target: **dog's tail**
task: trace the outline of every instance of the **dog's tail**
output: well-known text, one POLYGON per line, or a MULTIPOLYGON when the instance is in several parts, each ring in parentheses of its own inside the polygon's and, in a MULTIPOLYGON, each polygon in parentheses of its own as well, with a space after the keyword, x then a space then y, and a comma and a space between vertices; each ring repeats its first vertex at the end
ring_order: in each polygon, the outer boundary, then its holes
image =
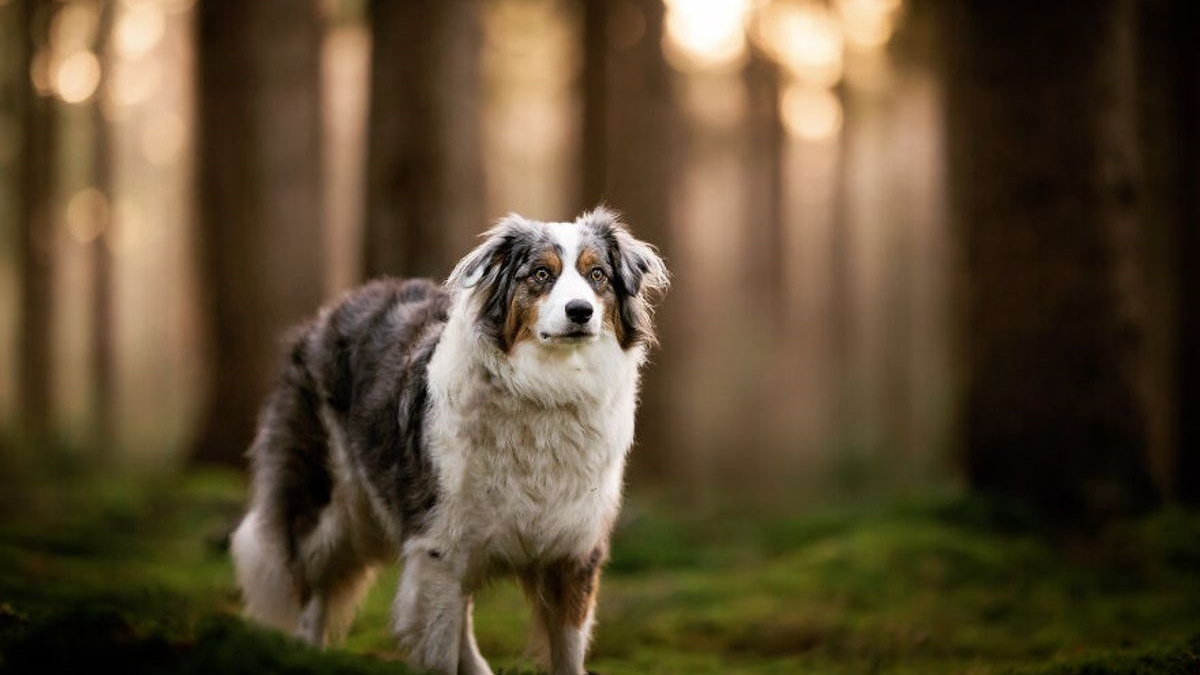
POLYGON ((294 633, 298 626, 301 608, 294 577, 287 564, 288 556, 282 548, 285 544, 268 529, 268 524, 256 509, 248 512, 232 536, 231 552, 235 562, 238 585, 242 592, 246 617, 289 633, 294 633))

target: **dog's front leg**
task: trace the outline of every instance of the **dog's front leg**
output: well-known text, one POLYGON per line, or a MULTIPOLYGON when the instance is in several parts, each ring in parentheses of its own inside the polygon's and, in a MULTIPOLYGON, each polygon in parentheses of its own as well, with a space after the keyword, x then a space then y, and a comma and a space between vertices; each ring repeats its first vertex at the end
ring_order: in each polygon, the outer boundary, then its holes
POLYGON ((602 551, 598 550, 583 558, 561 560, 537 571, 525 579, 527 593, 534 605, 536 619, 543 634, 538 641, 544 642, 549 651, 549 665, 553 675, 583 675, 585 658, 594 621, 595 600, 603 557, 602 551))
POLYGON ((400 584, 393 606, 393 616, 396 633, 402 646, 408 648, 411 665, 445 675, 459 675, 460 658, 468 605, 468 599, 463 590, 460 576, 440 552, 433 550, 412 550, 406 554, 400 584))

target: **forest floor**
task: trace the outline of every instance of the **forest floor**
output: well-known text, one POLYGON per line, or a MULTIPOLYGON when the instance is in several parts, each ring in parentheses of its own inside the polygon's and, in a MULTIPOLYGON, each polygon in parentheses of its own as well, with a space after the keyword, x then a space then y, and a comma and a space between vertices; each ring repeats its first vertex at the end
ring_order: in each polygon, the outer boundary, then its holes
MULTIPOLYGON (((1101 675, 1200 674, 1200 515, 1171 511, 1114 527, 1084 543, 1052 547, 1033 522, 1014 511, 955 496, 920 501, 815 510, 788 515, 724 511, 685 514, 633 498, 625 509, 601 588, 598 626, 589 667, 603 675, 864 673, 1101 675)), ((112 666, 124 673, 404 673, 388 630, 387 612, 396 572, 381 575, 345 644, 322 654, 240 620, 226 538, 241 509, 244 485, 236 475, 198 471, 177 477, 58 477, 53 481, 0 479, 0 673, 74 672, 112 666)), ((509 674, 534 672, 522 654, 528 614, 514 585, 500 582, 478 600, 476 626, 481 647, 494 666, 509 674)))

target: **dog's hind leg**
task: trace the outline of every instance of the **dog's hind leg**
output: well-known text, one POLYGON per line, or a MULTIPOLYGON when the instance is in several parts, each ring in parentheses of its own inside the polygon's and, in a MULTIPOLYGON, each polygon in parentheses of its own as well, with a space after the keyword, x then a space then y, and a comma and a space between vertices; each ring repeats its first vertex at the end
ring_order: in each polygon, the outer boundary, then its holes
POLYGON ((249 618, 284 631, 292 631, 296 626, 301 609, 291 572, 288 567, 286 549, 281 535, 273 531, 258 510, 251 510, 243 519, 233 534, 231 541, 231 552, 234 559, 238 582, 245 604, 245 614, 249 618))
POLYGON ((295 632, 297 637, 315 646, 321 647, 340 640, 348 630, 358 606, 374 578, 375 568, 353 539, 347 516, 335 494, 335 499, 322 513, 316 528, 302 539, 299 558, 300 570, 307 593, 295 632))

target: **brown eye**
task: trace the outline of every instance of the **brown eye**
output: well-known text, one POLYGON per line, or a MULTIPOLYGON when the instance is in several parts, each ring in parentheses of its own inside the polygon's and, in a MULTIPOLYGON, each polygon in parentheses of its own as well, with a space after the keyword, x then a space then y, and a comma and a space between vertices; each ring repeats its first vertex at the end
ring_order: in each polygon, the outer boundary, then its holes
POLYGON ((592 269, 590 273, 590 277, 592 281, 598 283, 604 281, 606 278, 606 274, 601 268, 597 267, 592 269))
POLYGON ((551 275, 549 270, 545 267, 538 267, 533 271, 531 275, 534 280, 540 283, 545 282, 549 279, 551 275))

